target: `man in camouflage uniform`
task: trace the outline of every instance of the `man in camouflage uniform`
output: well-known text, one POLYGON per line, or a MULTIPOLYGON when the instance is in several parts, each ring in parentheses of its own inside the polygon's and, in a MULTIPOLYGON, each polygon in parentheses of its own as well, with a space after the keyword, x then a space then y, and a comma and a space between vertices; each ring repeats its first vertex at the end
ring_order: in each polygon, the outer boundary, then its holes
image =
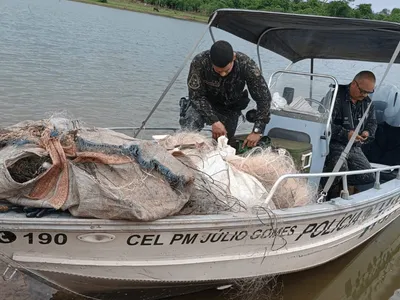
POLYGON ((210 49, 195 56, 191 64, 187 80, 189 92, 189 99, 182 98, 180 104, 180 124, 182 129, 199 131, 204 128, 204 124, 212 125, 212 134, 215 139, 225 134, 230 139, 235 133, 241 111, 247 107, 250 101, 247 90, 244 89, 246 83, 251 96, 257 104, 257 111, 253 130, 246 139, 243 146, 254 147, 260 139, 270 118, 271 95, 266 82, 255 62, 246 55, 240 52, 234 52, 231 45, 225 41, 216 41, 210 49))
MULTIPOLYGON (((368 114, 358 134, 354 131, 367 108, 371 100, 368 95, 374 92, 376 79, 373 73, 369 71, 362 71, 355 76, 352 82, 348 85, 340 85, 339 88, 332 116, 332 137, 330 143, 330 152, 325 161, 324 172, 331 172, 339 159, 348 142, 353 134, 357 134, 355 141, 349 153, 340 170, 341 171, 350 171, 370 169, 371 165, 362 150, 361 146, 366 143, 370 142, 374 137, 377 128, 377 124, 373 103, 371 106, 368 114)), ((348 183, 350 186, 370 184, 374 182, 375 178, 373 173, 368 174, 354 175, 348 177, 348 183)), ((339 184, 341 177, 336 177, 332 189, 337 189, 341 187, 339 184)), ((323 188, 328 178, 321 178, 321 185, 323 188)))

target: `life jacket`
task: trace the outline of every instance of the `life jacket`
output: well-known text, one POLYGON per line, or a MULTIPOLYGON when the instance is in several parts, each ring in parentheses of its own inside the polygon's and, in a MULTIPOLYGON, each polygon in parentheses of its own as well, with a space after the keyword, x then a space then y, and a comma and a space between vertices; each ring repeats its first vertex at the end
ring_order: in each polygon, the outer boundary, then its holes
MULTIPOLYGON (((351 102, 346 99, 347 95, 347 91, 348 85, 339 85, 336 101, 340 101, 341 117, 343 118, 337 118, 332 122, 336 125, 344 126, 343 127, 348 130, 355 130, 358 124, 357 122, 355 125, 353 118, 351 108, 351 102)), ((368 96, 361 103, 362 111, 362 115, 364 114, 371 100, 368 96)), ((364 131, 365 125, 366 124, 365 120, 360 129, 360 132, 364 131)))

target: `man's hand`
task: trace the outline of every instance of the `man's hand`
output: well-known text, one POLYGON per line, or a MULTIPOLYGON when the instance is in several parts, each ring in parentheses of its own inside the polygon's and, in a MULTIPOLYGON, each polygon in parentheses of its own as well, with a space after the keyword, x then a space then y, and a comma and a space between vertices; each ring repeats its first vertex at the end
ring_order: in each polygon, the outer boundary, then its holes
MULTIPOLYGON (((362 136, 358 135, 357 135, 355 139, 355 141, 362 141, 364 140, 362 136)), ((348 139, 349 141, 354 133, 353 129, 352 131, 349 131, 348 135, 348 139)))
POLYGON ((260 139, 261 139, 261 134, 252 132, 248 135, 243 144, 242 147, 243 148, 247 145, 249 147, 255 147, 260 139))
POLYGON ((212 124, 212 137, 217 140, 220 136, 225 136, 227 135, 227 131, 226 131, 225 127, 222 122, 219 121, 212 124))
POLYGON ((369 137, 369 132, 367 131, 363 131, 361 135, 362 139, 362 141, 364 141, 368 139, 369 137))

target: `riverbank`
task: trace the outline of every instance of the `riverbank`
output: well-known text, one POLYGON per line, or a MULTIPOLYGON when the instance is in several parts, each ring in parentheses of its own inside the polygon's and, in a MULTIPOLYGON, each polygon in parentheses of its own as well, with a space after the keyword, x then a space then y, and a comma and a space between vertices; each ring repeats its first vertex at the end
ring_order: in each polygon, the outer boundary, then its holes
POLYGON ((208 23, 208 16, 200 14, 191 13, 173 10, 157 7, 147 4, 140 2, 130 2, 122 0, 107 0, 107 3, 100 2, 97 0, 69 0, 72 1, 86 3, 118 9, 127 10, 137 12, 144 13, 166 17, 204 23, 208 23))

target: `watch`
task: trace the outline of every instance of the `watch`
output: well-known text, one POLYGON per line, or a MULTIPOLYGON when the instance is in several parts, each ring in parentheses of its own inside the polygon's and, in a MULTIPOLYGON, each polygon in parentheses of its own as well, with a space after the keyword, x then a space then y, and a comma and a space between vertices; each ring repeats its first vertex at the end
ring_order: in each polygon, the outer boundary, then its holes
POLYGON ((254 134, 255 133, 261 134, 261 129, 257 127, 256 126, 253 130, 254 134))

